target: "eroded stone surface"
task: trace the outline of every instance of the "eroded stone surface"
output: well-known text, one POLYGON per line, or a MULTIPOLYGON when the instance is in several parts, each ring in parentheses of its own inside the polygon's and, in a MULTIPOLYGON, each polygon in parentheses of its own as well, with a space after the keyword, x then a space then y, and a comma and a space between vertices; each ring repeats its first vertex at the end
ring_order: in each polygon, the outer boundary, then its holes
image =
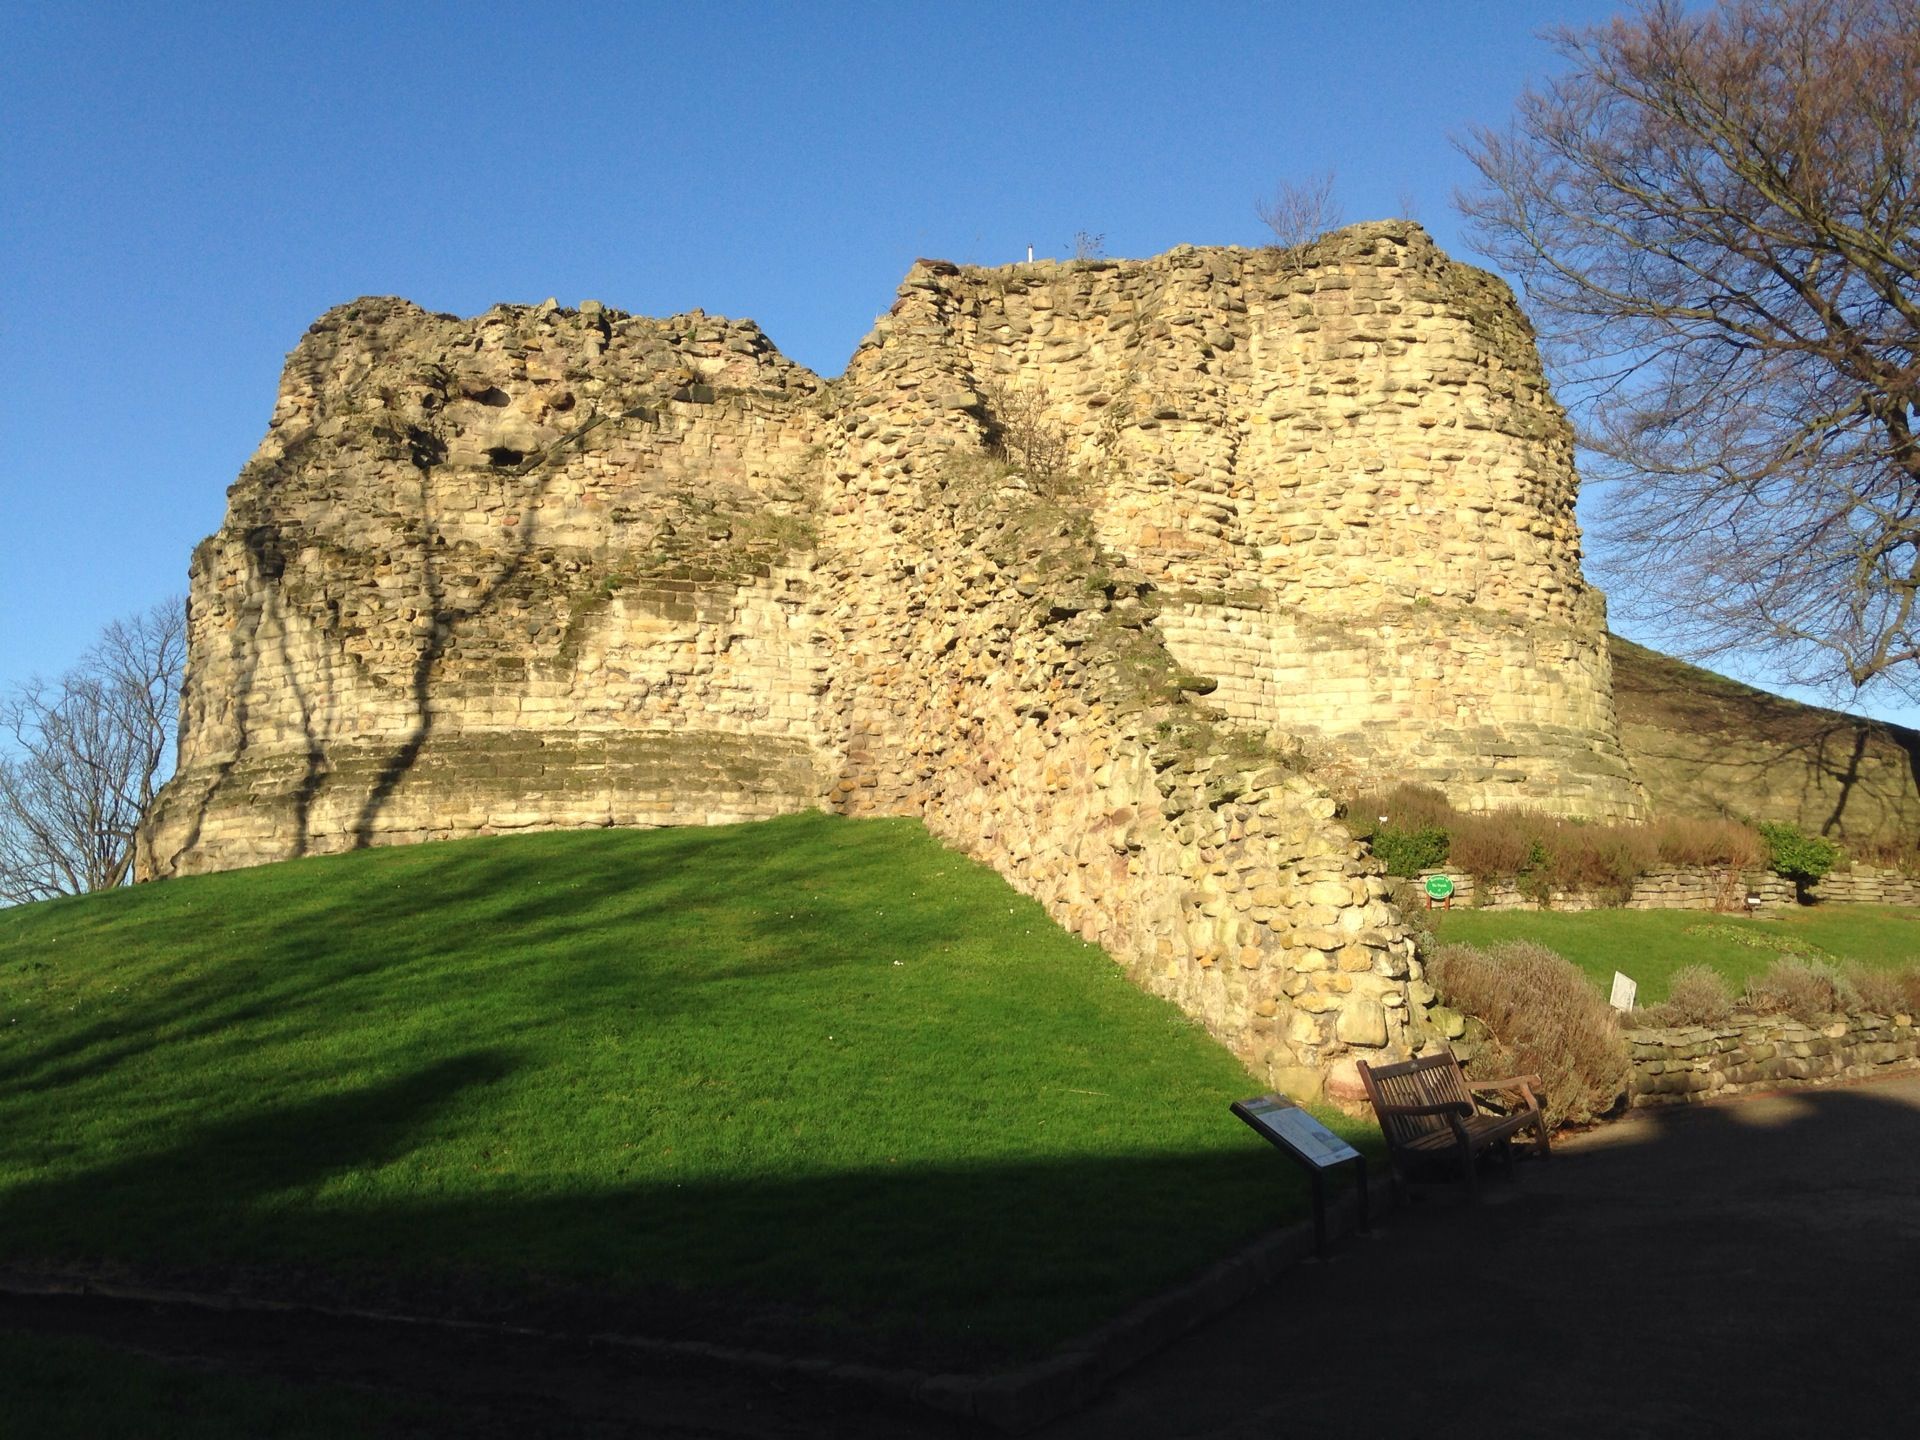
POLYGON ((1426 779, 1470 807, 1520 803, 1603 818, 1641 815, 1645 800, 1616 743, 1601 601, 1580 579, 1569 430, 1543 385, 1527 327, 1499 282, 1447 260, 1417 226, 1361 225, 1298 252, 1180 249, 1152 260, 978 270, 920 261, 841 379, 827 383, 782 358, 751 322, 505 306, 465 321, 392 300, 362 300, 324 315, 290 358, 268 436, 232 490, 227 523, 195 553, 180 767, 145 836, 144 873, 166 876, 354 847, 521 828, 719 822, 822 805, 849 814, 906 814, 990 864, 1273 1077, 1320 1073, 1340 1055, 1408 1046, 1422 1025, 1417 962, 1375 864, 1339 825, 1318 774, 1426 779))

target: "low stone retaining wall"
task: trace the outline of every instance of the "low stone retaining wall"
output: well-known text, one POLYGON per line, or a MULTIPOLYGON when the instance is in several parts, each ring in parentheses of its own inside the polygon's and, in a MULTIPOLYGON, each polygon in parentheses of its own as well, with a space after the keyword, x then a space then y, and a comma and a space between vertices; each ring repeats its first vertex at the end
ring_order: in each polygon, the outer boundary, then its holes
POLYGON ((1812 899, 1821 902, 1858 903, 1900 905, 1920 905, 1920 878, 1890 869, 1857 864, 1846 869, 1834 871, 1812 888, 1812 899))
POLYGON ((1724 1025, 1633 1030, 1626 1033, 1632 1063, 1628 1101, 1633 1108, 1699 1101, 1787 1084, 1858 1078, 1920 1068, 1920 1034, 1911 1015, 1835 1015, 1813 1025, 1786 1017, 1737 1014, 1724 1025))
POLYGON ((1670 909, 1737 912, 1791 907, 1802 903, 1855 903, 1920 906, 1920 878, 1864 864, 1835 871, 1809 890, 1804 902, 1794 882, 1768 871, 1750 871, 1736 876, 1722 870, 1680 868, 1659 870, 1637 877, 1624 905, 1586 891, 1552 891, 1545 903, 1526 893, 1510 878, 1491 881, 1483 897, 1474 877, 1441 871, 1423 871, 1416 884, 1433 874, 1444 873, 1455 883, 1454 906, 1497 911, 1580 911, 1603 908, 1670 909))
POLYGON ((1799 903, 1794 883, 1770 872, 1750 872, 1736 876, 1724 871, 1678 868, 1656 871, 1637 877, 1630 895, 1623 904, 1589 891, 1552 891, 1545 903, 1523 891, 1511 877, 1490 881, 1483 896, 1475 878, 1449 872, 1423 872, 1416 883, 1423 883, 1429 874, 1446 873, 1455 884, 1454 906, 1497 911, 1580 911, 1603 908, 1717 910, 1739 912, 1754 908, 1782 908, 1799 903), (1749 896, 1758 896, 1759 906, 1748 905, 1749 896))

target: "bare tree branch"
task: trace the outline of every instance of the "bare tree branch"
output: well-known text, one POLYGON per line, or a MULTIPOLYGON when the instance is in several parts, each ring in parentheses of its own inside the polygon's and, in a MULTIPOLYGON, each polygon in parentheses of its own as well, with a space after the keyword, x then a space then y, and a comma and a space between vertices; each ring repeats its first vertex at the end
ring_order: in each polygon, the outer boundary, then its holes
POLYGON ((119 886, 130 878, 137 828, 153 799, 172 754, 185 645, 185 604, 177 598, 136 617, 112 623, 76 668, 55 682, 30 681, 0 700, 0 905, 119 886))
POLYGON ((1279 248, 1294 248, 1342 225, 1342 214, 1334 198, 1335 176, 1331 170, 1301 182, 1281 181, 1272 197, 1255 200, 1255 216, 1270 229, 1279 248))
POLYGON ((1660 0, 1595 30, 1554 32, 1569 73, 1522 96, 1510 127, 1476 132, 1463 145, 1486 183, 1459 200, 1483 252, 1521 279, 1554 376, 1577 421, 1590 475, 1610 487, 1602 531, 1616 546, 1609 575, 1634 607, 1694 655, 1745 651, 1788 680, 1833 686, 1881 684, 1920 694, 1920 110, 1920 5, 1914 0, 1726 0, 1705 13, 1660 0))

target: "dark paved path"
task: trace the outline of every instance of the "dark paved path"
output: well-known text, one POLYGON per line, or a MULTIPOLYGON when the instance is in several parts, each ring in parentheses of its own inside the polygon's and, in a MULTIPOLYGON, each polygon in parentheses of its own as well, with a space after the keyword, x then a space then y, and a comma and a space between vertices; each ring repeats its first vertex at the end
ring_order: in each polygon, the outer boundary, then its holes
POLYGON ((1377 1239, 1351 1241, 1330 1264, 1306 1266, 1122 1379, 1096 1407, 1040 1432, 1051 1440, 1312 1435, 1533 1436, 1920 1436, 1920 1078, 1824 1089, 1638 1117, 1558 1144, 1552 1161, 1519 1167, 1515 1184, 1489 1186, 1489 1202, 1474 1210, 1433 1202, 1395 1214, 1377 1239))

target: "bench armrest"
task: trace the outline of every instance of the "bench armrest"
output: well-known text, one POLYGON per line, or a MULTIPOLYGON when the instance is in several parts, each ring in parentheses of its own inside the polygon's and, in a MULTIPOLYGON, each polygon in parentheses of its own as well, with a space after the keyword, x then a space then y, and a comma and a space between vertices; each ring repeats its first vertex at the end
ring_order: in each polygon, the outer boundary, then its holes
POLYGON ((1472 1091, 1495 1090, 1520 1090, 1530 1092, 1545 1088, 1539 1075, 1526 1075, 1498 1079, 1466 1081, 1467 1088, 1472 1091))
POLYGON ((1544 1109, 1543 1101, 1539 1096, 1544 1094, 1544 1088, 1541 1078, 1537 1074, 1499 1079, 1467 1082, 1469 1090, 1477 1095, 1493 1092, 1517 1093, 1522 1113, 1538 1113, 1544 1109))

